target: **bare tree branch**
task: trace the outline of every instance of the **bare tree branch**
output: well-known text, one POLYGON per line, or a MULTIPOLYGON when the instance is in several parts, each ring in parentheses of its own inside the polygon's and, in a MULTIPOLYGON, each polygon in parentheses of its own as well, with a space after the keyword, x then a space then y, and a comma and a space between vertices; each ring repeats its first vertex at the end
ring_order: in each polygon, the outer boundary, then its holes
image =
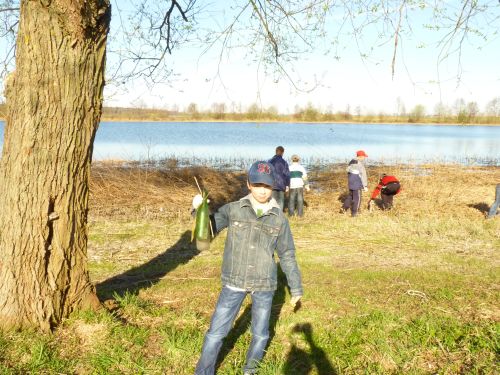
MULTIPOLYGON (((479 38, 496 37, 499 18, 497 0, 460 0, 455 3, 460 5, 454 9, 454 3, 432 0, 226 0, 223 5, 205 0, 113 0, 113 19, 119 18, 117 30, 112 30, 108 46, 108 82, 124 83, 135 78, 143 78, 152 84, 171 80, 173 72, 169 56, 179 47, 196 45, 200 47, 200 59, 212 48, 221 48, 218 58, 217 76, 221 77, 223 56, 237 49, 245 49, 247 57, 261 68, 269 69, 278 79, 284 78, 297 88, 298 78, 292 66, 308 53, 319 50, 318 44, 322 42, 332 44, 324 47, 324 54, 331 54, 336 59, 341 59, 344 50, 354 45, 368 73, 369 65, 387 60, 391 70, 391 77, 395 78, 398 61, 404 61, 403 41, 419 36, 413 33, 412 27, 423 18, 412 15, 430 13, 435 16, 428 27, 435 30, 439 38, 439 49, 438 64, 454 55, 458 62, 458 81, 462 73, 462 49, 467 41, 474 37, 479 38), (390 58, 382 58, 377 52, 380 46, 392 43, 390 58), (230 19, 224 19, 220 13, 221 7, 230 19)), ((14 38, 17 25, 14 21, 19 8, 17 0, 0 0, 0 36, 14 38)))
POLYGON ((406 0, 403 0, 399 8, 399 16, 397 26, 394 35, 394 45, 393 56, 391 66, 392 79, 394 79, 395 70, 396 56, 397 51, 399 34, 401 26, 402 17, 403 9, 406 3, 406 0))
POLYGON ((257 7, 257 5, 254 0, 249 0, 252 5, 255 12, 258 16, 263 27, 265 31, 266 37, 269 41, 271 44, 274 51, 275 59, 276 62, 278 62, 279 54, 278 44, 275 39, 273 33, 270 31, 268 23, 264 16, 267 14, 260 1, 258 1, 259 3, 259 7, 257 7))

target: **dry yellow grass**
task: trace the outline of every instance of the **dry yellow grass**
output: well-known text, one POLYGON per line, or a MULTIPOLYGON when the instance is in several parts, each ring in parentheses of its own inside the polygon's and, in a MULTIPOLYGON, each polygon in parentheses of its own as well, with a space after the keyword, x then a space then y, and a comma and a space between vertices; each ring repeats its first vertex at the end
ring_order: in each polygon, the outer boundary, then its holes
MULTIPOLYGON (((194 194, 198 192, 194 178, 197 177, 202 187, 208 190, 211 200, 211 207, 216 208, 227 202, 238 199, 247 194, 245 171, 221 171, 202 167, 157 169, 126 165, 120 162, 112 163, 95 163, 92 170, 91 187, 91 211, 92 215, 141 214, 147 217, 178 217, 180 212, 187 212, 194 194)), ((484 215, 494 199, 495 185, 500 182, 500 167, 467 167, 455 165, 422 165, 416 166, 398 165, 394 166, 368 168, 370 186, 372 190, 382 173, 394 174, 401 180, 403 189, 395 199, 397 211, 402 214, 411 212, 416 219, 424 217, 428 220, 445 215, 453 215, 479 218, 484 215)), ((333 165, 323 170, 309 172, 313 192, 306 195, 307 213, 305 220, 315 220, 325 214, 337 213, 341 200, 346 191, 346 178, 344 165, 333 165)), ((378 211, 373 212, 364 214, 377 215, 378 211)), ((364 197, 365 204, 368 198, 366 193, 364 197)))

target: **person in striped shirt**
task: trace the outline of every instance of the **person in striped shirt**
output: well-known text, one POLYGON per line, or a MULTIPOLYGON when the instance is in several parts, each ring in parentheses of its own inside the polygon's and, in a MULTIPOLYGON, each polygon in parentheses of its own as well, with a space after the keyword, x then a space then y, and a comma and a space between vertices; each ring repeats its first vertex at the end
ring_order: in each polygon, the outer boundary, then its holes
POLYGON ((289 167, 290 173, 290 183, 288 211, 289 216, 295 216, 295 207, 297 210, 297 215, 302 218, 303 212, 304 203, 303 192, 305 188, 307 192, 310 191, 310 186, 309 188, 307 173, 304 167, 300 163, 300 157, 297 155, 291 155, 292 163, 289 167))

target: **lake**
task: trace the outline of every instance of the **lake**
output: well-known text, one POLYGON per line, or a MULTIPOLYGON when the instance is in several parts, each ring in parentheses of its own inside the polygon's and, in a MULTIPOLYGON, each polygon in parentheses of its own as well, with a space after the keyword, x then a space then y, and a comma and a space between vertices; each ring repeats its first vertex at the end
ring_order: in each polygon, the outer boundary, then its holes
MULTIPOLYGON (((285 146, 285 158, 298 153, 306 164, 343 163, 353 157, 356 150, 363 149, 369 156, 368 163, 458 163, 466 165, 500 165, 500 126, 425 125, 357 124, 249 123, 201 122, 102 122, 96 135, 93 160, 120 159, 141 161, 174 158, 187 163, 218 165, 222 164, 238 166, 246 164, 253 160, 271 158, 277 145, 285 146)), ((0 121, 0 133, 3 144, 4 123, 0 121)))

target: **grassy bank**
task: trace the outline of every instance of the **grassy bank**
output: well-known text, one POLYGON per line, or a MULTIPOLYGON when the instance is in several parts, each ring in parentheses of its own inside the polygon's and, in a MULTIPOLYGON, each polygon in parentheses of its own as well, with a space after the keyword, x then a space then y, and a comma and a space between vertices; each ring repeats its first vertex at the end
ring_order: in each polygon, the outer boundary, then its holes
MULTIPOLYGON (((402 115, 386 114, 385 113, 356 115, 340 111, 336 113, 325 113, 313 108, 300 109, 294 114, 279 114, 276 110, 268 111, 230 112, 214 112, 210 111, 200 112, 193 112, 171 111, 163 109, 131 108, 121 107, 104 107, 100 121, 121 122, 249 122, 270 123, 274 122, 297 123, 325 123, 380 124, 411 124, 434 125, 487 125, 496 126, 500 125, 500 116, 481 114, 467 115, 463 113, 455 115, 422 115, 416 116, 410 113, 402 115)), ((6 105, 0 103, 0 121, 6 121, 6 105)))
POLYGON ((416 116, 412 114, 394 115, 382 113, 374 114, 355 115, 341 111, 336 113, 324 113, 314 108, 300 109, 294 114, 280 114, 275 111, 226 112, 190 112, 172 111, 157 109, 104 107, 101 121, 135 121, 139 122, 150 121, 175 122, 282 122, 327 123, 394 124, 419 124, 434 125, 439 124, 444 125, 448 124, 475 125, 500 125, 500 117, 477 114, 473 116, 467 116, 462 113, 458 115, 424 115, 416 116))
MULTIPOLYGON (((492 374, 498 372, 499 338, 499 280, 500 218, 484 220, 485 212, 494 199, 494 185, 500 181, 500 167, 399 166, 388 169, 374 168, 369 170, 371 187, 381 172, 395 173, 402 181, 404 190, 395 199, 396 207, 390 212, 364 211, 356 220, 338 212, 345 185, 344 166, 333 166, 326 171, 312 171, 311 176, 313 191, 306 196, 307 207, 304 219, 291 219, 305 291, 302 308, 294 312, 288 302, 290 297, 282 279, 275 297, 271 326, 271 340, 260 374, 389 374, 492 374)), ((99 294, 109 309, 75 314, 52 335, 24 332, 0 334, 0 373, 129 374, 192 374, 220 287, 219 278, 225 231, 214 240, 209 252, 198 253, 189 242, 192 220, 189 214, 190 199, 196 192, 193 175, 210 191, 212 208, 243 196, 245 177, 241 172, 223 172, 198 168, 157 171, 97 163, 93 169, 88 251, 91 274, 99 294)), ((223 348, 219 374, 239 374, 250 338, 248 331, 250 307, 247 300, 223 348)))

